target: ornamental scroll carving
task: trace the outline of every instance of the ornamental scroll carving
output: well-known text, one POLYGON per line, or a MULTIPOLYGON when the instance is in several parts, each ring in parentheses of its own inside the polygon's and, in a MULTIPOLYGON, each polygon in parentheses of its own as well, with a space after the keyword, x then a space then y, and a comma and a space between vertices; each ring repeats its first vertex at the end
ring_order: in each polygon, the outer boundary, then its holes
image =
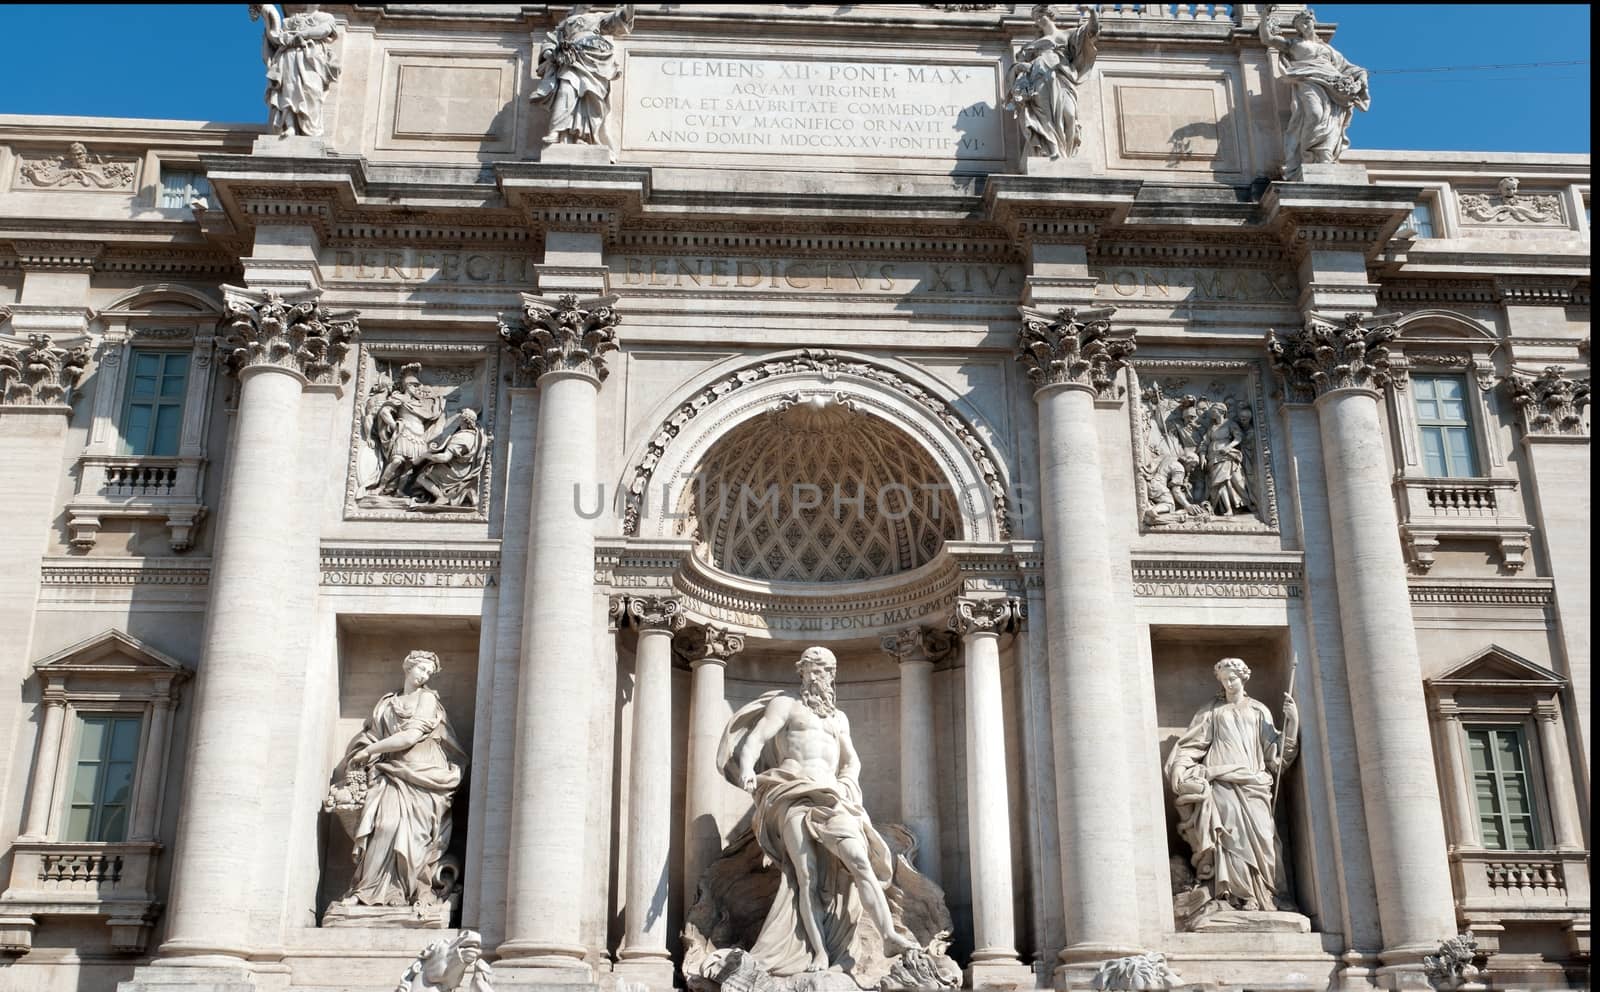
POLYGON ((844 374, 862 377, 892 388, 924 407, 952 432, 971 455, 988 487, 1001 539, 1009 538, 1011 531, 1007 486, 986 443, 960 414, 943 400, 894 372, 863 361, 845 359, 820 350, 802 352, 797 356, 759 363, 725 375, 695 394, 659 425, 635 469, 625 499, 623 533, 628 536, 637 536, 651 478, 670 444, 694 418, 716 402, 750 385, 785 375, 820 374, 828 377, 844 374))
MULTIPOLYGON (((1137 491, 1141 521, 1147 529, 1170 528, 1227 531, 1268 529, 1277 525, 1276 501, 1268 470, 1269 450, 1266 425, 1258 415, 1263 403, 1258 380, 1248 363, 1226 363, 1207 377, 1201 367, 1154 375, 1154 369, 1140 368, 1140 409, 1134 435, 1138 454, 1137 491)), ((1180 362, 1150 364, 1178 370, 1180 362)))
POLYGON ((1285 333, 1282 337, 1270 329, 1265 342, 1270 363, 1283 382, 1288 399, 1293 402, 1306 402, 1338 389, 1363 389, 1378 392, 1391 382, 1389 345, 1397 335, 1396 314, 1371 315, 1354 312, 1335 318, 1312 313, 1302 329, 1285 333))
POLYGON ((566 373, 589 377, 598 384, 609 375, 603 356, 618 349, 616 329, 621 317, 613 307, 619 297, 614 295, 585 299, 569 294, 560 296, 553 304, 537 296, 522 294, 521 321, 514 327, 499 321, 499 335, 515 356, 520 371, 535 382, 549 373, 566 373))
POLYGON ((24 345, 20 340, 0 340, 0 404, 20 406, 56 406, 67 407, 90 359, 88 346, 79 345, 69 349, 54 346, 50 335, 31 334, 24 345))
POLYGON ((1558 224, 1563 221, 1559 195, 1551 194, 1523 194, 1519 192, 1519 181, 1514 177, 1505 177, 1498 182, 1496 193, 1462 193, 1459 198, 1459 205, 1464 216, 1470 220, 1485 224, 1558 224))
POLYGON ((1521 413, 1525 432, 1531 435, 1587 435, 1581 412, 1589 403, 1590 384, 1587 380, 1571 378, 1563 366, 1547 366, 1537 377, 1515 372, 1505 380, 1513 403, 1521 413))
POLYGON ((957 600, 949 622, 950 629, 957 634, 963 636, 975 633, 1013 633, 1021 628, 1026 618, 1026 607, 1024 601, 1017 599, 989 599, 963 598, 957 600))
POLYGON ((18 171, 17 188, 66 189, 130 193, 135 192, 137 158, 110 158, 89 152, 84 144, 74 141, 63 156, 23 157, 18 171))
POLYGON ((311 384, 344 384, 351 375, 343 366, 346 355, 359 336, 359 321, 354 311, 334 314, 319 305, 315 294, 289 299, 274 290, 259 290, 225 285, 225 311, 218 343, 224 365, 236 377, 249 368, 269 365, 302 374, 311 384))
POLYGON ((1016 359, 1025 364, 1028 376, 1037 389, 1058 384, 1086 388, 1102 399, 1116 399, 1115 377, 1126 365, 1136 348, 1133 329, 1114 331, 1110 322, 1117 308, 1107 307, 1088 309, 1062 308, 1052 313, 1023 305, 1019 310, 1022 316, 1016 359))

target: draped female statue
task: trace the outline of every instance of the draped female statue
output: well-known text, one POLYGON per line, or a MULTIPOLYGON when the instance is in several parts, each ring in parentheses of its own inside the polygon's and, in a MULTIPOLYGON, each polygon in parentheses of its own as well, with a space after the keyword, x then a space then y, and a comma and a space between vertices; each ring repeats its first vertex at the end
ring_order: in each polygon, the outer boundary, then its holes
POLYGON ((1286 180, 1295 181, 1302 179, 1302 166, 1307 163, 1336 163, 1349 144, 1346 133, 1355 109, 1367 110, 1371 103, 1366 70, 1351 63, 1330 45, 1317 39, 1315 13, 1308 7, 1293 16, 1293 35, 1277 35, 1276 19, 1270 12, 1260 21, 1259 36, 1263 44, 1282 53, 1286 63, 1285 75, 1292 87, 1292 110, 1285 137, 1283 175, 1286 180))
POLYGON ((545 143, 579 143, 609 145, 605 129, 612 83, 622 74, 616 47, 604 34, 625 34, 632 28, 634 13, 632 4, 621 6, 608 13, 591 12, 586 5, 575 5, 571 13, 546 35, 540 47, 535 73, 539 78, 531 99, 536 102, 549 102, 551 108, 545 143))
POLYGON ((1284 727, 1280 734, 1266 705, 1244 693, 1250 670, 1240 658, 1218 660, 1213 671, 1224 692, 1199 710, 1168 756, 1164 772, 1176 798, 1179 834, 1192 848, 1191 862, 1208 899, 1190 915, 1191 923, 1218 911, 1270 912, 1291 907, 1284 896, 1283 868, 1274 815, 1275 781, 1298 755, 1298 711, 1290 693, 1284 693, 1284 727))
MULTIPOLYGON (((418 919, 433 915, 449 894, 441 891, 440 863, 451 837, 451 808, 454 793, 461 783, 467 757, 455 737, 437 693, 426 685, 441 665, 436 653, 412 650, 404 659, 405 684, 402 692, 386 694, 374 708, 362 731, 350 742, 343 765, 346 783, 354 783, 359 796, 360 816, 354 834, 355 875, 349 891, 340 902, 345 906, 409 906, 417 910, 418 919)), ((340 789, 336 787, 328 805, 340 805, 340 789)))
POLYGON ((1039 4, 1032 13, 1042 35, 1017 51, 1009 79, 1006 106, 1021 123, 1024 155, 1037 154, 1053 159, 1075 156, 1081 141, 1081 128, 1078 122, 1078 84, 1094 66, 1100 25, 1095 9, 1089 7, 1078 27, 1065 32, 1056 26, 1056 13, 1050 5, 1039 4))
POLYGON ((339 77, 340 66, 332 48, 338 34, 338 24, 332 15, 320 11, 318 5, 307 5, 306 9, 284 18, 273 4, 257 5, 249 7, 251 19, 264 18, 263 59, 266 63, 268 84, 265 97, 269 110, 269 123, 274 130, 283 135, 321 136, 323 128, 323 108, 328 89, 339 77))

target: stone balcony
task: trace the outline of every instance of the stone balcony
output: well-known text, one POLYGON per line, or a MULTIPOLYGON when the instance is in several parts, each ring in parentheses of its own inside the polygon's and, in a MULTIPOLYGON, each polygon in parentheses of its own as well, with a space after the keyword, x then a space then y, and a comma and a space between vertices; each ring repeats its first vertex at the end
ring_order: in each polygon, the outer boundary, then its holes
POLYGON ((70 541, 75 550, 85 551, 95 545, 103 518, 150 518, 163 520, 169 530, 173 550, 180 553, 191 548, 194 530, 206 512, 200 497, 205 463, 204 458, 103 455, 87 455, 80 459, 77 494, 67 506, 70 541))
POLYGON ((38 916, 75 916, 104 917, 114 950, 131 953, 143 953, 160 906, 154 894, 161 845, 155 842, 67 842, 18 840, 12 847, 13 860, 9 884, 0 898, 0 952, 27 953, 38 916))
POLYGON ((1524 567, 1532 531, 1525 518, 1517 479, 1511 478, 1398 478, 1395 483, 1400 512, 1401 530, 1413 568, 1425 574, 1431 567, 1442 539, 1487 539, 1496 541, 1505 571, 1518 572, 1524 567))
POLYGON ((1494 851, 1457 849, 1451 852, 1451 864, 1459 914, 1464 924, 1472 929, 1486 953, 1493 955, 1498 949, 1498 935, 1508 923, 1554 923, 1561 927, 1573 955, 1587 957, 1589 951, 1590 897, 1588 851, 1494 851))

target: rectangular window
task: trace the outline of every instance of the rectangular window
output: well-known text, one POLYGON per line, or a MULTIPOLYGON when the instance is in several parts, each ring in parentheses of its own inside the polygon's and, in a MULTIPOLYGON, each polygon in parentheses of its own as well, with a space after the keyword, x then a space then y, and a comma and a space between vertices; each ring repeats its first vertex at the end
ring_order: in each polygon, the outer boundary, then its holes
POLYGON ((120 426, 125 453, 138 456, 171 456, 178 455, 190 358, 189 353, 137 350, 132 350, 126 400, 120 426))
POLYGON ((1426 473, 1434 478, 1469 478, 1478 476, 1475 445, 1466 404, 1466 383, 1464 377, 1445 375, 1413 375, 1414 398, 1426 473))
POLYGON ((1414 206, 1404 226, 1410 229, 1416 238, 1436 238, 1432 209, 1428 203, 1424 202, 1414 206))
POLYGON ((204 199, 209 203, 210 191, 209 184, 204 173, 189 170, 169 169, 164 167, 161 172, 162 185, 160 206, 164 208, 188 208, 193 200, 204 199))
POLYGON ((1478 811, 1483 846, 1488 849, 1525 851, 1538 849, 1528 755, 1521 728, 1513 726, 1468 726, 1467 732, 1472 769, 1474 793, 1478 811))
POLYGON ((68 841, 118 842, 126 839, 135 767, 139 744, 141 719, 137 716, 80 714, 78 755, 74 770, 64 839, 68 841))

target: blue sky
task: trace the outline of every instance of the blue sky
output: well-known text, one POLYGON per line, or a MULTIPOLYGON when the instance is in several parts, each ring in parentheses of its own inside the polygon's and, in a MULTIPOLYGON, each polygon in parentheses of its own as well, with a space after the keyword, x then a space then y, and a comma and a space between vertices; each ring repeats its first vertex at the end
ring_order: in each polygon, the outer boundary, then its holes
MULTIPOLYGON (((1586 152, 1590 149, 1590 65, 1399 74, 1383 70, 1589 60, 1590 14, 1587 5, 1391 5, 1335 4, 1316 7, 1319 19, 1340 24, 1334 44, 1351 60, 1372 70, 1373 111, 1357 115, 1350 134, 1353 147, 1385 149, 1586 152)), ((166 6, 110 5, 0 5, 0 37, 10 41, 0 62, 0 113, 15 113, 250 122, 264 122, 259 23, 249 21, 243 4, 166 6)))

